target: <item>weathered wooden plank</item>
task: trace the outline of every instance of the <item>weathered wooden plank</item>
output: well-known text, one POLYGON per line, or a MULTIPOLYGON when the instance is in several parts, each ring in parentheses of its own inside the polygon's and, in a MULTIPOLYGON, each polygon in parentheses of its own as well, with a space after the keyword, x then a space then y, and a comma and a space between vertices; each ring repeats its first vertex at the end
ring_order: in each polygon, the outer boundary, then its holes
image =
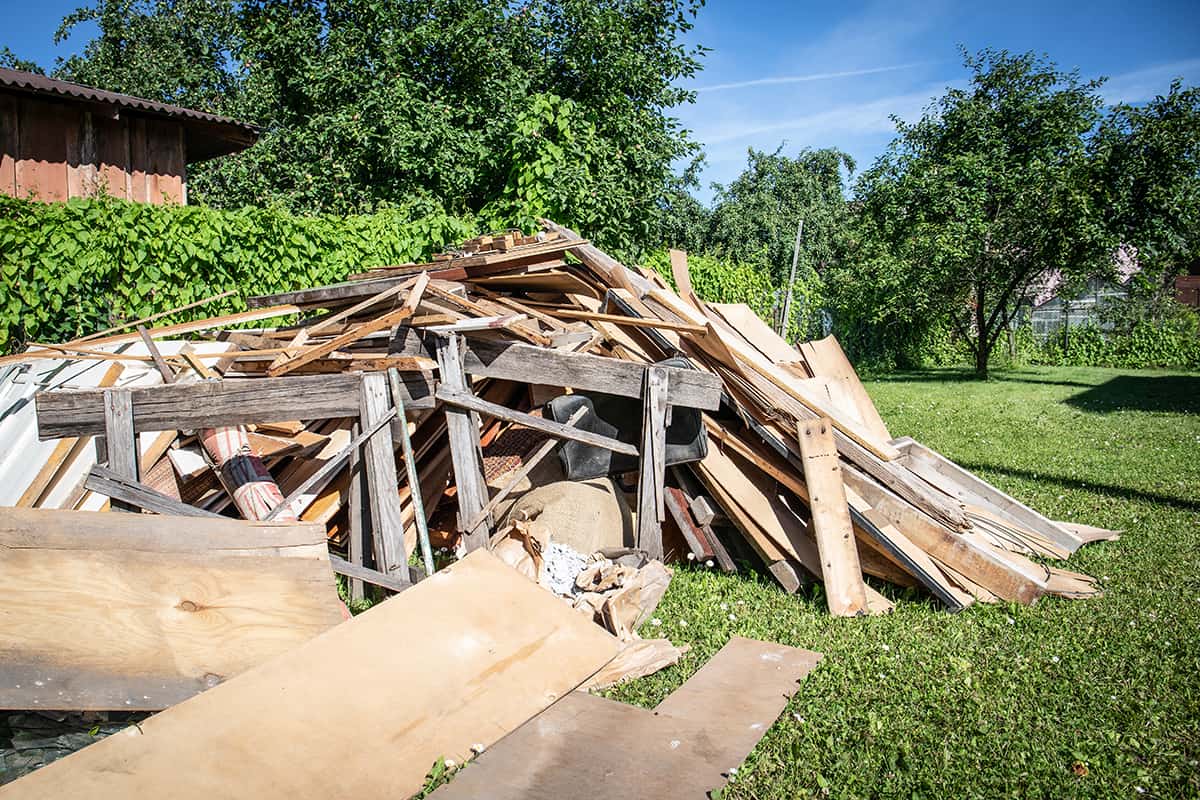
POLYGON ((268 525, 231 520, 9 508, 0 517, 0 689, 0 709, 155 710, 165 708, 294 647, 341 621, 341 610, 325 554, 324 527, 317 525, 268 525))
MULTIPOLYGON (((371 515, 375 558, 380 571, 405 579, 407 562, 404 541, 404 528, 401 513, 393 442, 390 429, 378 430, 368 438, 364 447, 364 463, 367 477, 368 503, 371 515)), ((385 373, 369 373, 362 376, 360 424, 363 430, 368 430, 389 418, 394 412, 390 405, 388 381, 385 373)))
MULTIPOLYGON (((448 405, 445 412, 449 442, 452 458, 459 512, 458 521, 460 532, 464 535, 466 550, 471 551, 486 545, 490 529, 490 517, 482 512, 487 500, 487 490, 482 468, 482 459, 477 445, 478 427, 471 411, 448 405), (477 519, 481 520, 473 527, 466 526, 477 519)), ((461 339, 457 334, 439 340, 438 359, 443 388, 463 394, 469 393, 460 352, 461 339)))
MULTIPOLYGON (((534 377, 540 383, 641 399, 648 365, 599 356, 569 353, 524 345, 478 340, 472 341, 465 357, 464 367, 468 373, 481 376, 526 381, 534 377)), ((718 376, 696 370, 665 368, 667 373, 667 404, 711 410, 719 407, 722 383, 718 376)))
POLYGON ((618 652, 617 639, 485 551, 475 553, 418 585, 243 675, 140 723, 129 735, 110 736, 4 787, 11 799, 85 797, 97 800, 168 796, 174 800, 251 797, 263 800, 325 800, 332 797, 403 798, 419 792, 429 769, 439 757, 465 762, 474 746, 489 747, 585 680, 618 652))
MULTIPOLYGON (((114 473, 132 481, 137 481, 139 475, 138 466, 138 448, 133 423, 133 411, 130 389, 108 389, 103 391, 105 444, 108 466, 114 473)), ((110 505, 114 511, 135 511, 137 508, 115 498, 110 505)))
MULTIPOLYGON (((144 387, 130 390, 133 404, 133 424, 136 432, 260 423, 291 419, 315 419, 355 416, 359 415, 360 375, 329 374, 278 378, 240 379, 144 387)), ((42 440, 67 436, 104 434, 103 394, 94 390, 44 392, 36 396, 39 435, 42 440)), ((404 375, 404 386, 410 395, 404 400, 407 408, 428 409, 434 406, 432 380, 428 374, 409 373, 404 375)))
POLYGON ((642 439, 637 500, 637 544, 652 559, 663 559, 662 524, 665 517, 664 505, 667 396, 667 373, 665 368, 654 366, 645 373, 645 385, 643 402, 642 439))
POLYGON ((829 611, 836 616, 858 616, 867 612, 866 589, 846 499, 837 451, 832 432, 832 422, 822 419, 798 423, 798 436, 815 537, 820 555, 821 569, 829 611))
POLYGON ((90 471, 84 484, 87 489, 110 497, 114 502, 119 501, 129 506, 146 510, 163 515, 228 519, 220 515, 189 505, 99 465, 94 465, 90 471))
POLYGON ((162 378, 164 383, 173 383, 175 380, 175 373, 159 351, 153 339, 148 330, 144 325, 137 325, 136 329, 162 378))

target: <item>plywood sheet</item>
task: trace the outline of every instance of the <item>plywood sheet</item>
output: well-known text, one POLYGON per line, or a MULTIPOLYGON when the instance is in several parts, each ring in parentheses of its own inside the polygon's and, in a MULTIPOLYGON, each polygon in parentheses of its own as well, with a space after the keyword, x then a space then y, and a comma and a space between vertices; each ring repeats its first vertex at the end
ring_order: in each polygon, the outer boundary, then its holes
POLYGON ((6 509, 0 517, 0 694, 0 709, 158 710, 172 705, 303 643, 343 620, 325 548, 323 526, 249 523, 240 521, 37 509, 6 509))
POLYGON ((752 345, 770 360, 778 364, 800 361, 800 353, 781 337, 746 304, 725 304, 709 303, 731 327, 739 333, 752 345))
POLYGON ((141 723, 52 764, 0 790, 5 799, 83 797, 99 800, 165 796, 178 800, 254 797, 260 800, 324 800, 335 797, 405 798, 420 790, 426 773, 438 757, 465 760, 474 744, 489 746, 580 684, 617 653, 618 640, 482 549, 407 591, 279 657, 141 723))
POLYGON ((493 800, 585 798, 592 800, 666 799, 701 800, 726 783, 727 770, 740 764, 778 717, 801 680, 818 663, 821 654, 766 642, 735 638, 654 711, 576 692, 565 698, 489 750, 431 796, 437 800, 487 798, 493 800))

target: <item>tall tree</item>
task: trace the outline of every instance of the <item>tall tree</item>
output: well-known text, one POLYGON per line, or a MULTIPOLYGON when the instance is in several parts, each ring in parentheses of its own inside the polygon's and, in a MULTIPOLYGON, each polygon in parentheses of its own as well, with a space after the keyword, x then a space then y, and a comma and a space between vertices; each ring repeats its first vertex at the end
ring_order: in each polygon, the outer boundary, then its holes
POLYGON ((1101 126, 1092 143, 1101 197, 1110 225, 1121 242, 1136 248, 1138 264, 1150 281, 1170 280, 1180 271, 1200 262, 1200 182, 1200 87, 1185 88, 1177 78, 1167 92, 1140 106, 1117 105, 1101 126))
POLYGON ((852 173, 856 164, 850 156, 834 148, 804 149, 793 158, 783 155, 782 147, 771 153, 749 149, 746 169, 727 185, 717 187, 708 237, 710 246, 738 259, 755 262, 769 271, 778 283, 786 281, 790 270, 798 222, 804 220, 801 256, 804 265, 821 273, 835 261, 844 241, 848 210, 844 194, 843 172, 852 173))
POLYGON ((193 174, 193 197, 214 205, 280 204, 298 211, 348 212, 431 198, 456 212, 510 212, 531 197, 537 209, 557 214, 608 246, 628 253, 652 237, 665 193, 673 186, 672 164, 698 150, 670 111, 694 96, 676 87, 698 70, 702 49, 681 43, 704 0, 529 0, 521 5, 501 0, 96 0, 64 20, 63 36, 84 19, 98 22, 100 34, 79 57, 61 65, 63 77, 248 119, 265 127, 261 141, 243 154, 199 165, 193 174))
POLYGON ((1020 301, 1053 276, 1067 279, 1111 269, 1110 245, 1089 185, 1089 163, 1085 137, 1100 120, 1099 81, 1085 81, 1032 54, 1013 55, 1005 51, 985 50, 974 56, 964 52, 964 63, 971 73, 967 87, 950 89, 912 125, 897 120, 898 136, 884 155, 860 179, 857 188, 866 224, 867 254, 854 281, 886 290, 876 301, 893 321, 948 319, 973 352, 976 375, 986 378, 991 350, 1016 313, 1020 301))

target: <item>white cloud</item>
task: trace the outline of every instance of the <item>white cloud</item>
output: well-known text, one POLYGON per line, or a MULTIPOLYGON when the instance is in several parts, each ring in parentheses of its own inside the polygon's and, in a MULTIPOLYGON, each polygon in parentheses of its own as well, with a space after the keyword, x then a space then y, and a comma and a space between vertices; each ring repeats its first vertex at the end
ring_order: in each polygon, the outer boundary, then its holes
POLYGON ((1139 103, 1167 93, 1172 80, 1177 77, 1183 78, 1185 85, 1194 85, 1200 82, 1200 59, 1186 59, 1136 70, 1111 77, 1101 89, 1101 94, 1105 102, 1110 104, 1123 103, 1139 103))
POLYGON ((696 92, 711 92, 752 87, 801 83, 851 77, 870 75, 902 70, 924 65, 925 61, 873 68, 822 73, 817 73, 806 75, 771 77, 742 81, 716 84, 697 88, 696 92))
POLYGON ((804 133, 817 132, 827 139, 834 134, 867 134, 894 131, 893 114, 907 120, 915 119, 930 102, 945 91, 946 84, 938 84, 924 90, 882 98, 863 103, 849 104, 800 116, 777 120, 749 120, 733 118, 708 130, 698 130, 695 138, 707 145, 716 145, 733 141, 784 132, 804 133))

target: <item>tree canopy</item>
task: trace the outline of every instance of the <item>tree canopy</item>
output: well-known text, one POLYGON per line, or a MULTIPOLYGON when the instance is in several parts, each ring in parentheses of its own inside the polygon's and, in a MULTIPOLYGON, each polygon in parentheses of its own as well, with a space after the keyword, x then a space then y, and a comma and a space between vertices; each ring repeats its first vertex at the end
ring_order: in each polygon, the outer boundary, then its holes
POLYGON ((862 175, 856 190, 862 205, 862 260, 853 278, 862 292, 875 295, 870 303, 877 322, 920 323, 946 318, 971 349, 977 374, 985 377, 992 348, 1017 311, 1018 304, 1055 276, 1068 279, 1111 269, 1111 243, 1093 196, 1086 138, 1101 119, 1100 81, 1085 81, 1032 54, 1012 55, 1005 51, 986 50, 977 55, 963 55, 971 76, 967 87, 950 89, 912 125, 897 120, 898 136, 879 161, 862 175))
POLYGON ((607 246, 626 253, 645 245, 658 224, 665 194, 676 184, 671 165, 698 150, 670 111, 694 98, 677 84, 697 72, 702 49, 681 43, 704 0, 532 0, 518 5, 501 0, 98 0, 65 18, 59 36, 67 36, 81 21, 96 21, 101 32, 79 55, 58 65, 58 77, 246 119, 264 127, 262 140, 243 154, 196 166, 191 179, 192 197, 216 206, 279 205, 294 211, 352 212, 431 197, 453 211, 500 215, 548 213, 583 228, 607 246))

